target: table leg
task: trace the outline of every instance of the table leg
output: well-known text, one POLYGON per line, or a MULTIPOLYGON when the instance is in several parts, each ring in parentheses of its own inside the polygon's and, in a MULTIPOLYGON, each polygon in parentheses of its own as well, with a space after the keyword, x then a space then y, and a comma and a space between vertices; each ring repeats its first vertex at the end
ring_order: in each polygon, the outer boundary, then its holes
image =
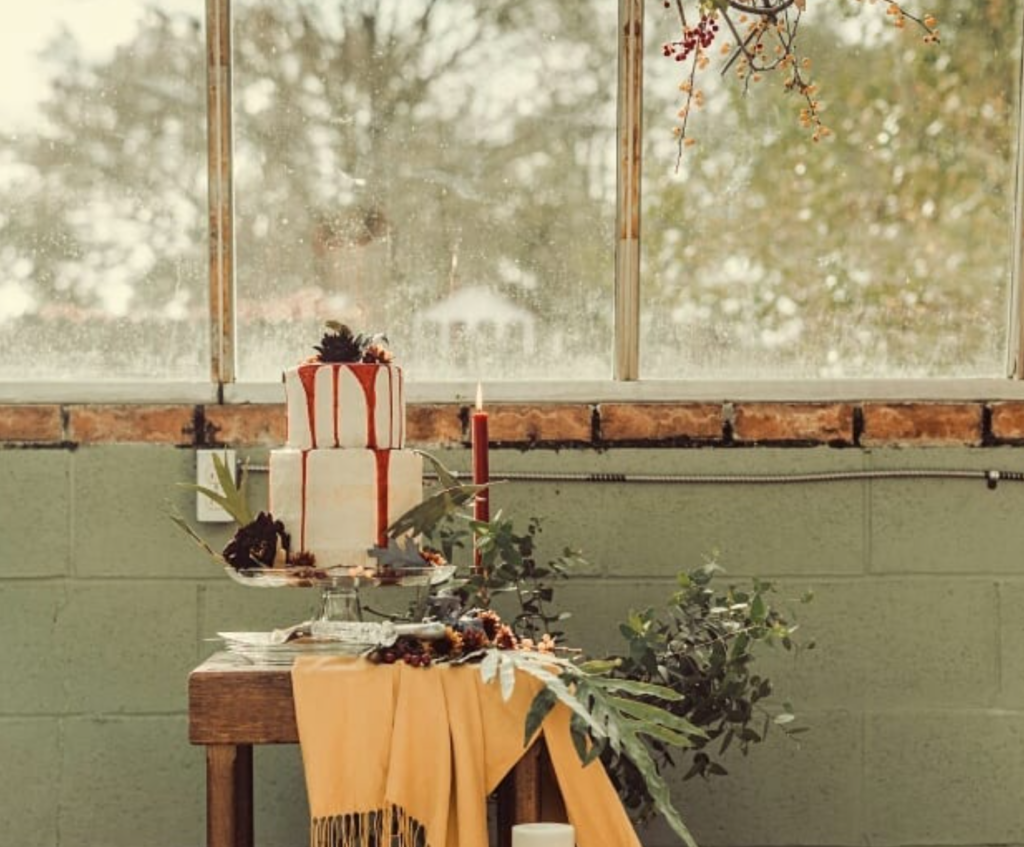
POLYGON ((541 818, 540 776, 541 768, 541 741, 531 746, 499 786, 497 814, 498 836, 499 847, 511 847, 511 829, 514 824, 539 822, 541 818))
POLYGON ((253 847, 252 796, 252 749, 250 745, 223 745, 207 745, 207 847, 253 847))
POLYGON ((252 745, 239 745, 236 749, 237 753, 235 761, 235 795, 236 847, 254 847, 253 778, 253 750, 252 745))

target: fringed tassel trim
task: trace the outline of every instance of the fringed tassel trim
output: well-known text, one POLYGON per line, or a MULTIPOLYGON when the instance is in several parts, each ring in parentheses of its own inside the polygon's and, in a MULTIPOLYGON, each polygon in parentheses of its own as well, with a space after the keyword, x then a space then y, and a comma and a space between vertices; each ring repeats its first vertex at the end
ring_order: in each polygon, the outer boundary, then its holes
POLYGON ((423 825, 399 807, 393 805, 377 811, 311 818, 311 847, 430 847, 423 825))

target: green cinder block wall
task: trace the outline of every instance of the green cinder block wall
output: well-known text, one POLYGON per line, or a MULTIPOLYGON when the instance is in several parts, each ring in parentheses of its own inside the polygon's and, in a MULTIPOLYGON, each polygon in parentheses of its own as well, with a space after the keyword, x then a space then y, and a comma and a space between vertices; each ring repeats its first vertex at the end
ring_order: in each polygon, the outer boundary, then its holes
MULTIPOLYGON (((515 516, 545 515, 543 544, 554 555, 567 543, 584 547, 593 566, 558 589, 561 605, 573 610, 570 638, 594 652, 617 649, 617 622, 630 609, 658 603, 672 590, 674 575, 715 552, 731 578, 775 577, 789 597, 813 589, 815 602, 798 610, 804 631, 818 647, 795 658, 780 651, 766 657, 780 699, 790 699, 811 731, 797 745, 780 736, 729 763, 731 776, 708 783, 675 783, 675 797, 701 844, 710 847, 829 847, 1023 844, 1024 833, 1024 484, 1003 482, 992 492, 980 481, 884 481, 792 486, 718 486, 510 483, 495 488, 493 503, 515 516)), ((276 626, 306 618, 316 597, 303 590, 253 590, 233 585, 185 539, 166 517, 172 505, 191 517, 194 499, 174 484, 194 478, 195 452, 171 447, 127 445, 65 449, 2 449, 0 459, 0 845, 26 847, 195 847, 204 841, 204 766, 202 754, 186 742, 186 676, 215 646, 215 631, 276 626)), ((659 449, 495 451, 494 473, 536 470, 673 473, 765 473, 902 468, 1024 469, 1024 453, 1015 449, 659 449)), ((295 747, 257 751, 257 839, 261 847, 297 847, 307 842, 301 766, 295 747)), ((643 837, 649 847, 675 843, 656 823, 643 837)), ((465 451, 444 452, 453 467, 469 467, 465 451)), ((228 537, 225 529, 207 525, 203 532, 218 545, 228 537)), ((265 502, 265 479, 256 476, 252 498, 265 502)), ((393 595, 371 598, 377 606, 395 602, 393 595)))

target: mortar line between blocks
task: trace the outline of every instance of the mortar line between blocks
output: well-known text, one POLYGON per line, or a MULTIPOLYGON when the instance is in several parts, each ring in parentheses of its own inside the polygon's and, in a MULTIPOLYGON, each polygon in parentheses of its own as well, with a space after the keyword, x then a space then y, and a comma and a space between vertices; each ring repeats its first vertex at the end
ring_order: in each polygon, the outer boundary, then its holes
POLYGON ((63 841, 61 829, 62 812, 64 797, 66 758, 65 751, 65 720, 63 716, 57 719, 57 743, 58 761, 55 811, 53 828, 55 841, 55 847, 60 847, 63 841))
POLYGON ((1004 622, 1004 582, 997 579, 994 583, 995 596, 994 647, 993 656, 996 702, 1005 704, 1004 680, 1003 676, 1004 632, 1003 626, 1004 622))
POLYGON ((867 748, 868 744, 867 731, 867 723, 868 717, 866 711, 860 710, 860 753, 859 796, 858 800, 860 808, 859 818, 861 822, 861 843, 867 847, 871 846, 871 838, 869 820, 870 813, 867 792, 867 748))
POLYGON ((76 451, 71 451, 68 458, 67 485, 68 510, 67 521, 67 531, 66 558, 64 571, 65 577, 74 577, 76 573, 76 558, 74 554, 76 539, 76 519, 77 503, 75 482, 76 478, 76 451))
MULTIPOLYGON (((862 572, 866 575, 874 574, 873 533, 872 508, 873 504, 873 480, 865 480, 865 484, 862 494, 863 519, 862 523, 863 529, 862 572)), ((863 458, 863 466, 865 470, 871 470, 871 457, 868 452, 863 458)))
POLYGON ((206 586, 200 583, 196 585, 196 595, 195 648, 195 661, 199 663, 202 659, 203 642, 202 637, 202 628, 205 610, 206 594, 206 586))

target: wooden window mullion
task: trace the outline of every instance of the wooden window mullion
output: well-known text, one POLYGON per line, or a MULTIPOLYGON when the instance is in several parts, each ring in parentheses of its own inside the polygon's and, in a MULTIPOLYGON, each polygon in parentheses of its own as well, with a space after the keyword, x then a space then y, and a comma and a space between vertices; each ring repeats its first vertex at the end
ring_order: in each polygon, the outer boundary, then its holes
POLYGON ((231 78, 231 0, 207 0, 206 13, 208 137, 208 187, 210 288, 209 307, 211 354, 211 379, 221 385, 234 382, 236 377, 236 337, 235 304, 231 78))

